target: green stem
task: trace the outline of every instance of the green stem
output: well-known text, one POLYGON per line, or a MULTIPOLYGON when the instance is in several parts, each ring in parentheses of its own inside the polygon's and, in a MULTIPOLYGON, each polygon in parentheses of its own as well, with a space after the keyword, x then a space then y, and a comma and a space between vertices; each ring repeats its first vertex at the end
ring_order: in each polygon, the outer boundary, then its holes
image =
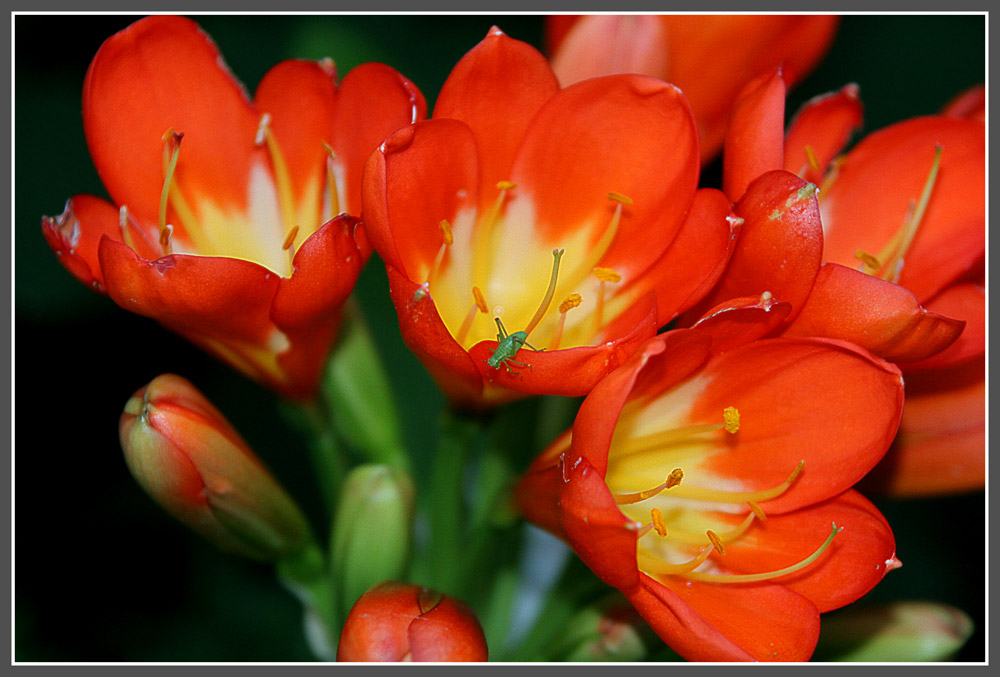
POLYGON ((309 646, 318 659, 325 661, 336 660, 336 650, 339 639, 341 620, 337 614, 336 591, 322 554, 317 545, 311 545, 298 556, 281 561, 276 566, 276 572, 279 580, 304 606, 304 631, 309 646))
POLYGON ((428 492, 430 525, 432 529, 429 556, 431 567, 432 586, 445 593, 454 594, 464 573, 461 566, 464 536, 464 508, 462 485, 466 463, 479 429, 477 422, 447 409, 443 412, 440 426, 438 447, 433 460, 431 482, 432 491, 428 492))
POLYGON ((305 404, 298 408, 298 415, 293 417, 307 438, 309 451, 323 499, 328 511, 332 511, 339 494, 339 488, 350 466, 347 458, 337 439, 335 432, 329 424, 330 420, 318 404, 305 404))

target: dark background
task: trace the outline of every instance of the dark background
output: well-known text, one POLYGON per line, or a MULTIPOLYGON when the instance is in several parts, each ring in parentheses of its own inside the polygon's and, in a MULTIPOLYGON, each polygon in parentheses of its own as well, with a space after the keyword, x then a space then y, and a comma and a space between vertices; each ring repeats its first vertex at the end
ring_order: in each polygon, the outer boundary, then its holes
MULTIPOLYGON (((14 658, 19 661, 297 661, 311 658, 302 636, 299 604, 276 584, 268 567, 221 554, 171 519, 138 488, 127 472, 117 440, 117 421, 128 395, 162 372, 177 372, 189 378, 225 413, 317 523, 324 513, 302 440, 287 422, 277 398, 148 320, 126 312, 83 286, 62 269, 41 237, 40 216, 60 214, 67 198, 80 192, 106 196, 88 155, 82 130, 80 94, 87 65, 103 40, 135 19, 128 16, 16 16, 15 21, 14 420, 14 658)), ((262 75, 280 59, 334 57, 341 75, 366 60, 386 62, 417 83, 431 104, 452 66, 496 24, 510 35, 542 48, 543 16, 201 16, 195 18, 215 40, 233 72, 252 92, 262 75)), ((860 85, 867 132, 911 116, 934 113, 956 93, 985 79, 985 21, 983 16, 844 16, 835 44, 820 67, 794 90, 788 105, 789 115, 805 100, 853 81, 860 85)), ((863 603, 901 599, 938 600, 969 613, 978 628, 958 660, 984 661, 985 501, 982 494, 920 501, 875 500, 893 526, 904 567, 888 576, 863 603)), ((443 398, 399 337, 382 267, 375 259, 364 270, 357 292, 388 367, 408 439, 417 457, 429 454, 443 398)), ((705 169, 705 185, 718 185, 716 164, 705 169)), ((521 402, 527 416, 533 404, 521 402)))

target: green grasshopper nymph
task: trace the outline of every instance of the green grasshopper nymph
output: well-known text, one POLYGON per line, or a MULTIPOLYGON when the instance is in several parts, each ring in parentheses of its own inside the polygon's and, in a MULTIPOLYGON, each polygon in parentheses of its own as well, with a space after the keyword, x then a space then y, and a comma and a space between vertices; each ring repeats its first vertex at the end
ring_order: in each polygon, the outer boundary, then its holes
POLYGON ((509 373, 514 373, 523 379, 523 375, 513 370, 511 364, 532 369, 530 364, 512 359, 517 355, 521 348, 525 346, 537 352, 543 351, 527 343, 528 333, 536 327, 548 309, 555 291, 558 275, 559 264, 565 249, 554 249, 553 254, 554 260, 549 285, 541 304, 525 330, 508 334, 499 316, 494 318, 498 328, 497 340, 498 345, 486 362, 492 368, 499 369, 502 364, 509 373))

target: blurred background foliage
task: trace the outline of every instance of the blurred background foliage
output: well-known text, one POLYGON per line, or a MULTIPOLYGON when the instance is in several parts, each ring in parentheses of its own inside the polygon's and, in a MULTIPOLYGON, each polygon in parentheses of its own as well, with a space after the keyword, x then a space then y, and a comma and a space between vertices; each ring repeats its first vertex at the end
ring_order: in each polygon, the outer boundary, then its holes
MULTIPOLYGON (((117 437, 117 420, 128 395, 162 372, 177 372, 192 380, 229 418, 319 525, 325 512, 309 466, 304 442, 287 422, 277 398, 145 318, 125 312, 77 282, 59 264, 40 235, 40 216, 60 214, 67 198, 80 192, 106 196, 88 155, 82 128, 80 95, 86 67, 103 40, 138 18, 124 15, 71 16, 19 15, 14 20, 15 453, 14 658, 19 661, 295 661, 312 659, 302 635, 299 604, 275 583, 270 568, 221 554, 176 523, 139 490, 124 465, 117 437)), ((194 17, 217 43, 232 72, 252 91, 265 72, 281 59, 333 57, 341 75, 360 63, 377 60, 395 67, 419 86, 431 104, 454 63, 496 24, 511 36, 543 48, 543 16, 201 16, 194 17)), ((985 18, 981 16, 844 16, 834 46, 817 70, 794 89, 787 108, 790 115, 807 99, 854 81, 861 86, 866 133, 908 117, 933 113, 960 90, 985 80, 985 18)), ((979 494, 919 501, 874 499, 892 525, 903 564, 858 605, 903 600, 932 600, 950 604, 968 613, 977 629, 956 660, 984 661, 985 499, 979 494)), ((363 271, 356 293, 389 371, 420 484, 444 400, 400 338, 383 271, 376 257, 363 271)), ((511 461, 519 471, 546 444, 528 423, 510 435, 511 461)), ((499 421, 535 422, 538 400, 512 404, 499 421)), ((703 185, 718 185, 718 161, 705 168, 703 185)))

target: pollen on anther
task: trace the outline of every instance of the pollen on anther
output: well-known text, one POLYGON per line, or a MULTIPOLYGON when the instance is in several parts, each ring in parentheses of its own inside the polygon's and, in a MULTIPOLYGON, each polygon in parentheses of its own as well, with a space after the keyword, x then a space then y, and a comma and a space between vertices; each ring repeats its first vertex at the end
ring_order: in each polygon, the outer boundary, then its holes
POLYGON ((662 512, 657 508, 651 508, 651 514, 652 524, 658 535, 664 538, 667 534, 667 530, 663 519, 662 512))
POLYGON ((766 521, 767 517, 763 510, 761 508, 756 502, 751 500, 752 501, 748 501, 748 505, 755 516, 761 521, 766 521))
POLYGON ((575 292, 568 295, 560 304, 557 311, 562 314, 573 308, 578 307, 582 302, 582 296, 578 293, 575 292))
POLYGON ((453 245, 454 239, 453 232, 449 222, 443 218, 439 224, 439 228, 441 229, 444 243, 449 246, 453 245))
POLYGON ((856 259, 866 266, 874 270, 881 268, 881 264, 876 257, 862 250, 858 249, 854 255, 856 259))
POLYGON ((727 433, 734 434, 738 432, 740 428, 740 414, 737 408, 730 405, 729 407, 725 408, 723 413, 725 429, 727 433))
POLYGON ((627 206, 633 205, 633 200, 627 196, 618 192, 612 191, 607 193, 607 199, 621 204, 627 206))
POLYGON ((807 159, 810 168, 814 171, 820 171, 821 168, 818 159, 814 150, 810 145, 805 145, 804 149, 807 159))
POLYGON ((715 532, 711 530, 707 530, 706 533, 710 541, 720 555, 725 555, 725 550, 724 546, 719 536, 715 532))
POLYGON ((621 275, 612 269, 600 267, 595 267, 592 272, 597 279, 603 282, 617 283, 621 281, 622 277, 621 275))
POLYGON ((291 228, 287 235, 282 247, 283 250, 287 250, 292 246, 299 231, 299 226, 297 225, 291 228))
POLYGON ((485 314, 489 312, 489 309, 482 291, 477 286, 473 286, 472 291, 474 300, 476 305, 480 311, 485 314))
POLYGON ((160 230, 159 242, 166 253, 169 249, 173 228, 172 224, 166 224, 164 228, 160 230))
POLYGON ((667 490, 681 484, 684 476, 682 469, 678 468, 674 468, 664 482, 667 490))
POLYGON ((496 185, 497 189, 503 191, 511 190, 517 187, 517 184, 511 181, 501 180, 496 185))

